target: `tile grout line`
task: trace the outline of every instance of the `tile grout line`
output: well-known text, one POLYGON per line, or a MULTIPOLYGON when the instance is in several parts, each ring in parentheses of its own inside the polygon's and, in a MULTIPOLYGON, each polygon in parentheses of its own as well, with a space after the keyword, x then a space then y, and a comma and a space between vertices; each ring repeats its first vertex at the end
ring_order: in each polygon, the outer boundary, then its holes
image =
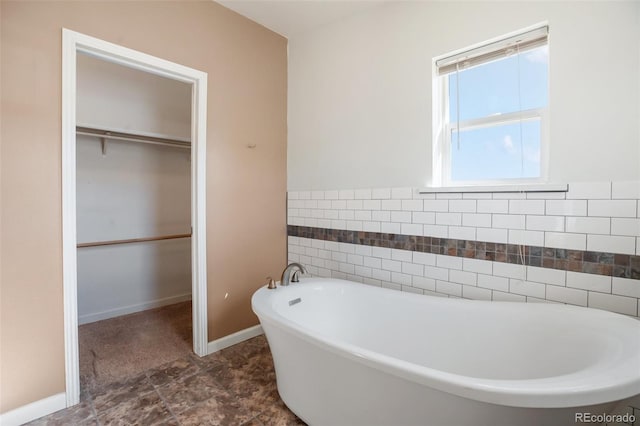
MULTIPOLYGON (((239 396, 233 391, 224 386, 215 376, 211 376, 211 380, 212 380, 222 389, 226 391, 235 399, 239 396)), ((203 372, 205 373, 212 368, 206 369, 196 364, 198 371, 183 377, 186 378, 191 377, 199 373, 203 372)), ((256 417, 261 416, 262 412, 260 412, 240 425, 244 425, 248 423, 253 420, 257 420, 261 426, 263 423, 256 417)), ((201 401, 193 405, 193 408, 204 404, 207 401, 201 401)), ((171 410, 165 402, 170 411, 178 423, 180 423, 171 410)), ((240 355, 246 360, 248 359, 244 355, 240 355)), ((229 360, 222 355, 228 363, 229 360)), ((225 368, 229 368, 229 366, 225 364, 225 368)), ((163 401, 164 403, 164 398, 160 397, 163 401)), ((152 382, 153 387, 155 387, 152 382)))
MULTIPOLYGON (((181 423, 171 407, 160 391, 159 388, 169 383, 177 381, 181 379, 187 379, 205 371, 202 367, 189 357, 189 353, 187 357, 179 358, 169 362, 172 363, 179 360, 186 359, 192 365, 196 367, 196 369, 193 373, 182 376, 178 378, 172 378, 169 382, 162 384, 164 385, 159 386, 152 382, 149 373, 150 371, 157 370, 157 368, 152 368, 145 371, 144 373, 154 390, 168 410, 174 420, 175 420, 179 426, 181 423)), ((194 405, 195 406, 199 405, 202 401, 194 405)))
POLYGON ((260 425, 264 425, 262 421, 258 418, 262 413, 263 412, 259 413, 245 422, 243 422, 240 426, 246 425, 253 421, 259 422, 257 423, 260 425))
MULTIPOLYGON (((239 395, 235 392, 230 389, 227 389, 216 377, 212 377, 212 380, 216 383, 223 389, 224 389, 235 399, 237 399, 239 395)), ((249 419, 245 422, 244 422, 239 426, 245 425, 247 424, 253 420, 257 420, 260 424, 260 425, 264 425, 263 424, 258 418, 262 413, 263 412, 259 412, 259 413, 249 419)), ((248 361, 248 358, 242 354, 239 355, 242 356, 244 360, 248 361)), ((230 360, 225 357, 225 358, 229 363, 229 361, 230 360)), ((223 357, 225 356, 221 354, 223 357)))
MULTIPOLYGON (((162 402, 173 419, 175 420, 178 425, 182 424, 176 415, 171 408, 171 406, 160 392, 157 385, 151 381, 148 372, 153 369, 148 369, 150 370, 145 371, 145 375, 151 384, 151 386, 162 402)), ((172 383, 176 379, 171 379, 172 383)), ((190 375, 186 377, 191 377, 191 375, 190 375)))
POLYGON ((92 395, 89 393, 88 392, 88 397, 90 405, 91 410, 93 414, 93 416, 98 426, 101 426, 101 423, 98 416, 97 411, 95 408, 95 407, 92 395))
MULTIPOLYGON (((160 367, 155 367, 144 370, 143 372, 134 374, 111 383, 105 383, 93 390, 96 392, 104 391, 115 383, 126 383, 135 378, 136 377, 144 375, 145 378, 151 386, 152 390, 148 392, 141 393, 136 397, 143 397, 152 394, 154 391, 159 397, 170 413, 177 421, 177 419, 172 411, 166 401, 158 391, 156 385, 150 380, 149 372, 157 369, 160 367)), ((91 402, 91 406, 98 424, 101 425, 99 418, 99 414, 105 414, 110 412, 120 405, 117 404, 99 412, 95 407, 94 400, 94 396, 91 391, 89 395, 91 402)), ((176 358, 176 359, 168 362, 167 364, 181 359, 183 358, 176 358)), ((189 377, 197 373, 194 373, 184 377, 189 377)), ((194 365, 199 369, 199 366, 192 363, 194 365)))

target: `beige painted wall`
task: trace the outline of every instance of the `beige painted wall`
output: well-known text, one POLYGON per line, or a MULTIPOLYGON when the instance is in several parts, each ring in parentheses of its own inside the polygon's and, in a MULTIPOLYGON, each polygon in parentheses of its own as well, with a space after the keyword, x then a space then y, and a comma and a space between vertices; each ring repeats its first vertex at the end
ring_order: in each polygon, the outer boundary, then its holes
POLYGON ((258 323, 250 308, 250 294, 262 284, 266 275, 278 275, 285 263, 285 237, 287 40, 213 2, 61 2, 2 2, 0 7, 1 39, 1 222, 0 374, 0 413, 64 391, 64 371, 61 224, 61 31, 64 27, 207 72, 209 76, 208 111, 207 196, 209 341, 258 323), (258 145, 253 151, 245 147, 250 142, 258 145))

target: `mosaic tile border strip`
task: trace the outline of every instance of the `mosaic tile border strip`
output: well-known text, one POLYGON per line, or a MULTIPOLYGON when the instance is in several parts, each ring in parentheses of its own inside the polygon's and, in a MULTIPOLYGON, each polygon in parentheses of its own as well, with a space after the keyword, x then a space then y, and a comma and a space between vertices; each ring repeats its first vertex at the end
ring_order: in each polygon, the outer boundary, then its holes
POLYGON ((445 238, 372 232, 343 230, 287 225, 287 235, 297 237, 414 251, 468 258, 578 272, 600 275, 640 280, 640 256, 602 252, 559 249, 525 245, 507 244, 445 238))

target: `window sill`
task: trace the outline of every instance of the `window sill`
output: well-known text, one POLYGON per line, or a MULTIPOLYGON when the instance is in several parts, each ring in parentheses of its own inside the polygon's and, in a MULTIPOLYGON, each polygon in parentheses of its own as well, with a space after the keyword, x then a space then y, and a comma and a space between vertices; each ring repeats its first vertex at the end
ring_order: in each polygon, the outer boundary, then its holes
POLYGON ((420 188, 418 192, 422 194, 437 193, 512 193, 549 192, 568 192, 568 184, 509 184, 505 185, 490 185, 468 186, 433 187, 420 188))

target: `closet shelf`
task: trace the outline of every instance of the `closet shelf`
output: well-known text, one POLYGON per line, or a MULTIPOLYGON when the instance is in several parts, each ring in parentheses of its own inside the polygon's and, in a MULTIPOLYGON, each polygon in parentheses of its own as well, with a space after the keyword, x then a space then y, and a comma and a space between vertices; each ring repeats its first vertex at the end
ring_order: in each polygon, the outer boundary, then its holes
POLYGON ((172 239, 189 238, 193 234, 189 233, 187 234, 177 234, 161 236, 141 238, 130 239, 116 240, 95 242, 81 243, 77 244, 77 248, 81 248, 90 247, 111 245, 124 244, 144 242, 153 241, 168 240, 172 239))
POLYGON ((150 136, 106 130, 88 127, 76 126, 76 134, 79 135, 97 137, 103 139, 120 140, 124 141, 137 142, 158 145, 169 146, 187 149, 191 149, 191 143, 188 141, 150 136))

